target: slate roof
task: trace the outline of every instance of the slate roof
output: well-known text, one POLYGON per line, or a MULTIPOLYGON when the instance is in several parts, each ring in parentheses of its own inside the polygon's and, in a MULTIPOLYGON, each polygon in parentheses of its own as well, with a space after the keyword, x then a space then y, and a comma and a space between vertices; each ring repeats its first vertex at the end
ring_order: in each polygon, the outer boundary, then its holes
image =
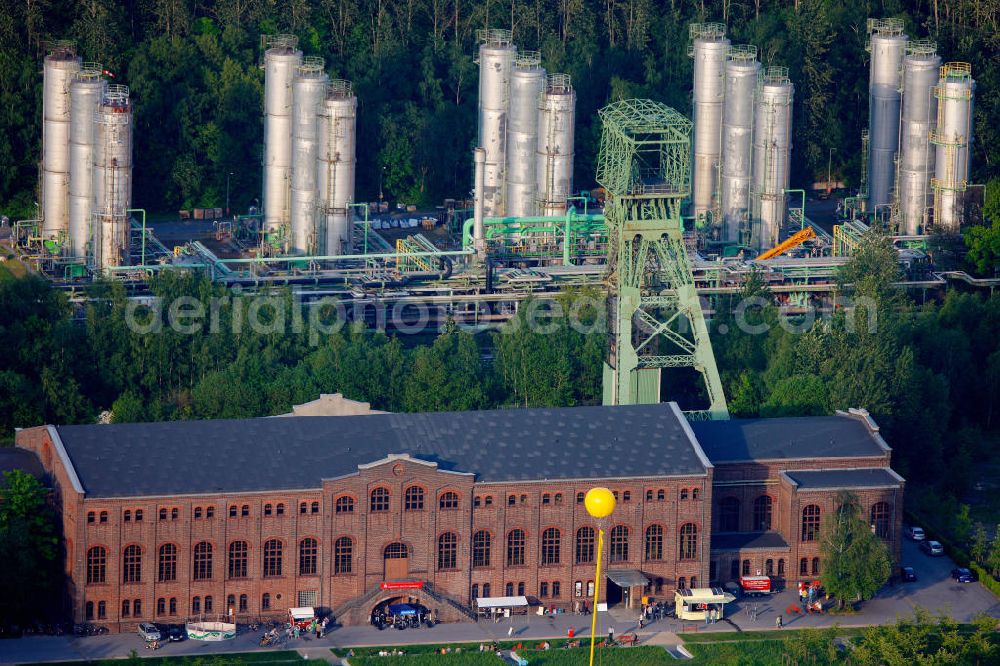
POLYGON ((784 549, 790 547, 782 535, 776 532, 755 532, 747 533, 742 532, 738 533, 712 533, 711 538, 711 551, 730 551, 764 549, 784 549))
POLYGON ((41 462, 37 455, 31 451, 23 449, 7 447, 0 447, 0 478, 7 472, 17 469, 25 472, 39 479, 45 478, 46 474, 41 462))
POLYGON ((273 418, 104 425, 59 426, 57 430, 88 497, 122 497, 319 488, 322 480, 356 473, 360 464, 372 463, 393 454, 410 454, 413 458, 437 463, 440 470, 474 473, 479 482, 703 475, 707 469, 671 404, 610 407, 588 407, 326 417, 273 418))
POLYGON ((882 456, 887 452, 875 438, 862 418, 844 414, 832 416, 806 417, 789 417, 762 419, 734 419, 727 421, 695 421, 691 426, 706 455, 713 463, 761 460, 871 456, 882 456))
POLYGON ((902 486, 902 481, 891 470, 884 468, 864 468, 860 469, 841 469, 797 471, 785 471, 784 474, 796 484, 800 490, 815 490, 849 488, 896 488, 902 486))

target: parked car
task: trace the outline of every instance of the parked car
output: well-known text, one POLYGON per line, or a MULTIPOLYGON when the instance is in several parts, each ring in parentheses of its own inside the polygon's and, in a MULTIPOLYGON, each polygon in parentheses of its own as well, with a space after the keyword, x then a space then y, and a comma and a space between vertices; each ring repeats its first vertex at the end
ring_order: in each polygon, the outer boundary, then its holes
POLYGON ((976 573, 965 567, 960 567, 952 570, 951 574, 952 578, 961 583, 972 583, 978 580, 976 573))
POLYGON ((176 624, 171 624, 168 629, 167 634, 169 641, 180 641, 185 640, 187 636, 184 625, 176 624))
POLYGON ((138 634, 146 641, 157 641, 161 640, 161 634, 155 625, 148 623, 140 623, 138 626, 138 634))
POLYGON ((907 530, 907 534, 912 540, 917 541, 924 541, 926 537, 924 531, 921 527, 915 526, 910 526, 907 530))
POLYGON ((917 580, 917 576, 913 567, 908 566, 904 566, 900 568, 900 574, 902 582, 914 582, 917 580))
POLYGON ((927 555, 936 556, 940 556, 944 554, 943 546, 937 541, 933 540, 921 542, 921 547, 927 555))

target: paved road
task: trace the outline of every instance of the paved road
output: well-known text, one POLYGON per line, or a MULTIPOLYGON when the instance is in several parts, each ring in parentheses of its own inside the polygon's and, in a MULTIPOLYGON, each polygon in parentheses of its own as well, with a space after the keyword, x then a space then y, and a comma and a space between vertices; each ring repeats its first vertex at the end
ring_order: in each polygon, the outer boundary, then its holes
MULTIPOLYGON (((945 612, 963 623, 982 611, 1000 619, 1000 600, 979 584, 958 584, 949 577, 954 564, 946 557, 932 558, 923 554, 913 542, 905 541, 903 547, 903 564, 915 567, 918 582, 889 586, 856 615, 832 615, 784 616, 784 626, 794 628, 883 624, 893 622, 901 615, 908 615, 919 604, 934 612, 945 612)), ((337 628, 321 640, 303 637, 279 648, 307 650, 313 654, 321 647, 480 641, 513 638, 529 641, 566 636, 571 627, 578 637, 589 637, 590 617, 569 615, 539 617, 522 615, 499 623, 492 622, 444 624, 431 628, 379 631, 369 626, 337 628)), ((11 663, 123 657, 135 650, 142 656, 151 656, 137 634, 79 638, 39 636, 0 641, 0 663, 11 663)), ((727 618, 743 630, 773 629, 775 616, 797 600, 795 590, 788 590, 757 603, 757 620, 751 620, 746 611, 752 600, 740 600, 727 607, 727 618)), ((242 635, 227 643, 205 643, 191 640, 165 645, 155 656, 200 655, 258 650, 259 633, 242 635)), ((645 642, 672 644, 676 641, 671 634, 681 635, 691 631, 732 631, 734 627, 724 621, 706 628, 705 624, 662 620, 640 630, 645 642)), ((617 635, 637 630, 635 622, 614 619, 601 613, 597 632, 600 637, 606 635, 609 625, 614 624, 617 635)))

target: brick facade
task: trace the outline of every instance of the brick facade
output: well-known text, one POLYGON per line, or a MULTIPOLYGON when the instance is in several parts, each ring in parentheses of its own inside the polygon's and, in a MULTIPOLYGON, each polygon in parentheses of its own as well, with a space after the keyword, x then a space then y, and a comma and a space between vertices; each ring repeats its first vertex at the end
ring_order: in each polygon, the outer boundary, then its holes
MULTIPOLYGON (((308 605, 335 610, 343 623, 366 623, 373 606, 390 598, 409 596, 439 610, 442 620, 458 620, 474 596, 528 595, 547 605, 570 610, 587 597, 595 567, 589 556, 577 559, 577 531, 595 525, 582 506, 582 494, 595 485, 605 485, 618 495, 617 511, 603 526, 606 567, 641 571, 651 581, 647 589, 632 589, 634 605, 640 593, 667 600, 678 585, 699 586, 732 580, 732 561, 748 560, 751 574, 784 560, 784 580, 798 580, 800 558, 818 558, 818 542, 801 541, 801 509, 816 503, 824 514, 831 510, 837 490, 812 491, 796 487, 780 474, 785 470, 888 467, 890 453, 875 457, 717 463, 698 475, 580 481, 477 482, 474 473, 446 471, 429 462, 398 454, 360 466, 355 474, 324 480, 319 488, 232 494, 123 498, 87 497, 50 426, 19 431, 16 445, 34 451, 54 480, 59 499, 66 545, 66 568, 74 621, 105 624, 113 630, 132 630, 138 621, 179 622, 191 616, 234 614, 238 621, 284 613, 289 606, 308 605), (711 549, 711 535, 723 532, 759 532, 752 512, 755 498, 771 496, 771 530, 781 535, 788 547, 732 551, 711 549), (428 592, 380 593, 379 584, 387 580, 423 581, 428 592), (103 578, 88 581, 88 553, 104 548, 103 578), (693 557, 682 558, 681 532, 687 525, 696 531, 693 557), (739 501, 739 511, 722 516, 722 501, 739 501), (129 570, 125 558, 138 550, 140 562, 129 570), (383 491, 388 497, 388 510, 379 510, 383 491), (387 559, 387 550, 407 556, 387 559)), ((858 491, 865 512, 879 500, 889 503, 892 526, 889 542, 898 562, 902 504, 901 488, 858 491)), ((602 581, 602 598, 609 587, 602 581)))

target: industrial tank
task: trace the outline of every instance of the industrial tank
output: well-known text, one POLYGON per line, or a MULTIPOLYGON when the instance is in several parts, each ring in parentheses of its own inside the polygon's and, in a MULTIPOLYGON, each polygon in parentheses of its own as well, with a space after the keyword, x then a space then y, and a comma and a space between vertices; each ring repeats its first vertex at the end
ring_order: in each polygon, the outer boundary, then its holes
POLYGON ((484 213, 487 217, 504 215, 505 175, 505 161, 508 123, 511 72, 517 49, 512 43, 511 31, 500 29, 481 29, 476 32, 480 43, 478 55, 479 73, 479 145, 486 151, 485 177, 483 197, 484 213))
POLYGON ((128 210, 131 206, 132 182, 132 114, 128 87, 121 85, 108 85, 95 114, 93 185, 94 203, 92 227, 93 231, 94 265, 99 270, 127 263, 129 254, 128 210))
POLYGON ((565 74, 553 74, 547 78, 546 88, 539 99, 538 108, 539 112, 536 172, 539 215, 554 216, 566 214, 567 200, 572 194, 573 179, 574 134, 576 94, 571 84, 570 76, 565 74))
POLYGON ((101 76, 103 67, 97 63, 84 63, 71 84, 70 165, 69 194, 69 246, 67 253, 70 257, 83 259, 87 257, 88 244, 90 240, 93 208, 93 181, 95 116, 102 101, 107 84, 101 76))
POLYGON ((357 98, 353 95, 351 82, 343 80, 333 80, 327 88, 326 95, 319 108, 319 146, 317 167, 318 201, 322 222, 319 239, 322 244, 319 254, 328 255, 351 254, 351 211, 348 205, 354 201, 357 98))
POLYGON ((263 185, 263 209, 265 230, 272 233, 290 225, 290 182, 292 158, 292 127, 291 114, 293 97, 292 88, 296 68, 302 63, 302 52, 296 49, 297 39, 294 35, 274 35, 266 38, 264 103, 265 107, 263 185))
POLYGON ((731 42, 725 36, 725 25, 717 23, 697 23, 689 26, 691 42, 689 54, 693 59, 693 185, 692 189, 693 215, 700 217, 718 208, 718 173, 721 157, 721 141, 723 106, 725 91, 725 68, 731 42))
POLYGON ((949 233, 958 233, 964 216, 964 198, 968 183, 970 163, 969 157, 973 138, 973 105, 975 90, 975 82, 971 75, 971 66, 967 63, 947 63, 940 68, 938 84, 932 91, 938 103, 936 129, 930 134, 931 142, 936 148, 935 175, 931 183, 934 194, 934 213, 936 226, 949 233))
POLYGON ((72 42, 57 41, 50 44, 50 53, 44 58, 43 71, 43 99, 41 193, 42 235, 51 238, 68 233, 69 221, 70 122, 71 112, 70 85, 81 68, 81 59, 76 55, 72 42))
POLYGON ((941 59, 936 53, 936 43, 924 40, 909 42, 903 64, 902 106, 897 181, 896 187, 898 204, 897 212, 899 233, 913 235, 925 233, 932 201, 930 186, 930 180, 934 171, 935 149, 930 143, 930 134, 936 123, 937 101, 932 92, 936 83, 941 59))
POLYGON ((908 37, 903 33, 903 25, 900 19, 868 20, 869 39, 868 48, 871 55, 869 86, 869 130, 870 136, 868 162, 869 184, 869 198, 872 208, 891 204, 895 178, 895 159, 899 144, 901 71, 908 37))
POLYGON ((778 244, 786 213, 786 196, 785 191, 788 187, 792 129, 792 110, 794 87, 788 77, 788 68, 773 66, 762 71, 755 90, 755 100, 751 194, 751 214, 753 227, 751 237, 751 247, 758 250, 771 248, 778 244))
POLYGON ((293 81, 291 195, 291 252, 297 254, 316 254, 318 245, 316 217, 317 199, 318 110, 327 93, 328 78, 324 71, 324 61, 322 57, 306 56, 296 70, 296 75, 293 81))
POLYGON ((754 92, 761 65, 756 59, 756 46, 741 45, 732 47, 725 69, 725 97, 722 130, 722 161, 720 191, 721 211, 723 221, 722 240, 732 243, 745 243, 749 240, 750 183, 752 156, 752 136, 754 109, 754 92))
POLYGON ((547 81, 545 69, 540 66, 540 58, 537 52, 526 51, 517 54, 511 75, 510 94, 510 107, 506 154, 506 183, 505 216, 534 216, 537 210, 536 158, 539 116, 539 98, 545 89, 547 81))

